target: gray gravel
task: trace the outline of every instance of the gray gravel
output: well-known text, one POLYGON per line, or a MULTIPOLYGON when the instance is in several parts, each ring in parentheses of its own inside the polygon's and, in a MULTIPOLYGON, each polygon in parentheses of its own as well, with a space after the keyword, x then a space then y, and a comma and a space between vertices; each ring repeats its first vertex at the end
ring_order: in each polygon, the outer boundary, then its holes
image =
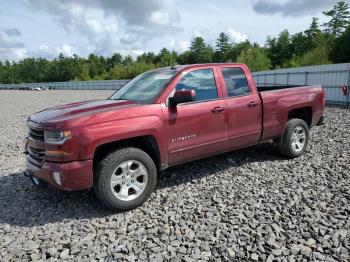
POLYGON ((129 212, 116 214, 102 208, 92 192, 54 192, 45 188, 36 188, 20 173, 24 170, 23 141, 26 132, 25 121, 29 114, 52 105, 91 98, 108 96, 111 92, 99 91, 45 91, 41 92, 11 91, 0 91, 0 241, 0 261, 50 260, 101 261, 123 260, 128 261, 182 261, 205 260, 240 261, 350 261, 350 255, 350 159, 350 109, 328 108, 328 124, 324 127, 316 127, 312 132, 312 142, 305 155, 295 160, 287 160, 279 156, 274 146, 269 143, 172 168, 161 174, 157 189, 143 206, 129 212))

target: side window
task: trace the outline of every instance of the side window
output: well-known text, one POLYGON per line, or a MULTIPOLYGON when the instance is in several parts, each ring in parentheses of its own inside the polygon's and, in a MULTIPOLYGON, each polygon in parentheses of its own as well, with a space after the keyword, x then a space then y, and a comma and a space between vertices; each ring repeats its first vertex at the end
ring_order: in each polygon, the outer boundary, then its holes
POLYGON ((176 86, 176 90, 195 90, 196 94, 196 101, 208 100, 218 98, 218 94, 214 76, 212 69, 201 69, 199 70, 195 70, 188 73, 183 76, 176 86))
POLYGON ((223 75, 226 86, 228 92, 228 96, 230 97, 246 95, 246 94, 250 93, 250 91, 246 77, 242 69, 240 68, 221 68, 222 75, 223 75))

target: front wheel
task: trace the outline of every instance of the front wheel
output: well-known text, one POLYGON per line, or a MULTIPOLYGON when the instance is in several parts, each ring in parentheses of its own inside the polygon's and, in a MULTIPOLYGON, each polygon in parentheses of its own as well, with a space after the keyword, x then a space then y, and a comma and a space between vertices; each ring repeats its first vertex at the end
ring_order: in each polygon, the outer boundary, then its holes
POLYGON ((147 153, 137 148, 130 148, 132 147, 119 149, 107 155, 98 165, 95 171, 94 182, 94 188, 97 196, 106 207, 120 211, 124 211, 132 209, 144 203, 149 197, 156 185, 157 177, 157 170, 152 159, 147 153))
POLYGON ((292 158, 298 157, 302 155, 306 149, 309 143, 310 137, 309 128, 307 124, 304 120, 300 119, 290 119, 287 123, 285 130, 282 136, 278 141, 278 146, 281 153, 287 157, 292 158))

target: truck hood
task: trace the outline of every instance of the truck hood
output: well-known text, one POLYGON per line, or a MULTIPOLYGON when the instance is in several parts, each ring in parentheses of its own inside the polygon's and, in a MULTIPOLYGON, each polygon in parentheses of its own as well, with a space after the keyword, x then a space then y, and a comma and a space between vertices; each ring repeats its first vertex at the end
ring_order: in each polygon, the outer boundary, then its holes
POLYGON ((43 127, 47 126, 50 127, 65 125, 73 120, 78 119, 82 120, 87 117, 96 114, 127 108, 138 106, 142 106, 131 101, 125 100, 112 100, 109 99, 105 100, 92 100, 81 102, 72 103, 45 109, 34 114, 30 116, 29 120, 38 124, 43 127))

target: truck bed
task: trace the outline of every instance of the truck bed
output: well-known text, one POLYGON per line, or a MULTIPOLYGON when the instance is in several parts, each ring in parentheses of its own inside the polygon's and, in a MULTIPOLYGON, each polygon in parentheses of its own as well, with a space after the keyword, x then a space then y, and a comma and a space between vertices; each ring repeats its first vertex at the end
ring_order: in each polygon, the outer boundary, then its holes
POLYGON ((302 108, 309 107, 312 117, 310 121, 310 126, 314 126, 323 114, 322 104, 322 86, 298 86, 294 85, 276 86, 267 86, 256 86, 261 98, 263 110, 263 129, 262 140, 264 140, 275 137, 281 134, 287 120, 289 112, 298 107, 302 108))

